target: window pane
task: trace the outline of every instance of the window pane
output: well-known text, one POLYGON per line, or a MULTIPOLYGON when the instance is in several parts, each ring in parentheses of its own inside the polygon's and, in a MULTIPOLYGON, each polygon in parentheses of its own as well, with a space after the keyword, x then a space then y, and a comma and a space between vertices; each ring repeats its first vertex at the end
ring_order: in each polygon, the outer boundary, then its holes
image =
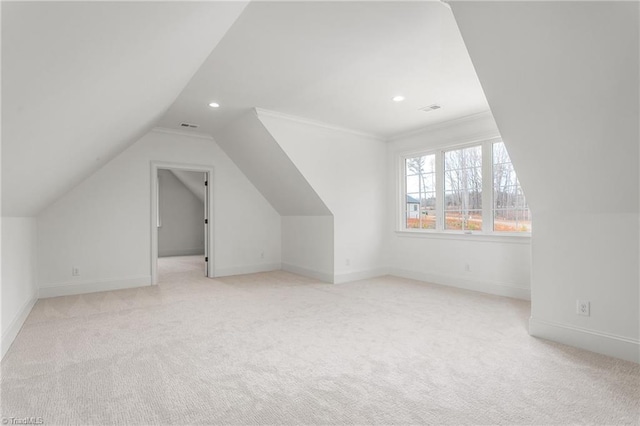
POLYGON ((405 160, 405 227, 411 229, 435 229, 436 219, 435 201, 436 197, 435 158, 435 154, 429 155, 412 157, 405 160))
POLYGON ((464 224, 465 225, 465 229, 469 230, 480 231, 482 230, 482 210, 471 210, 468 215, 464 224))
POLYGON ((493 182, 494 198, 493 229, 497 232, 531 232, 531 215, 523 192, 518 180, 506 148, 503 142, 497 142, 493 144, 493 182))
POLYGON ((445 210, 445 229, 454 230, 463 230, 462 221, 462 213, 458 210, 445 210))
POLYGON ((407 193, 410 193, 419 194, 421 188, 420 185, 420 176, 418 175, 407 175, 406 180, 406 189, 407 193))
POLYGON ((445 211, 445 229, 454 230, 482 230, 482 149, 481 145, 444 152, 445 197, 444 201, 445 211))

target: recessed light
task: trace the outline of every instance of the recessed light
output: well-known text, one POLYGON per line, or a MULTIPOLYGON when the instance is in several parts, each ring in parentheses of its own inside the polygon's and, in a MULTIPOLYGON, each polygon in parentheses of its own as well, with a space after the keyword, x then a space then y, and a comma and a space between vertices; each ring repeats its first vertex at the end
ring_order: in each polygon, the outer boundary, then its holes
POLYGON ((221 106, 216 102, 212 102, 208 104, 210 105, 209 106, 213 108, 218 108, 221 106))
POLYGON ((395 96, 391 99, 395 102, 401 102, 405 100, 405 97, 401 95, 396 95, 398 96, 395 96))

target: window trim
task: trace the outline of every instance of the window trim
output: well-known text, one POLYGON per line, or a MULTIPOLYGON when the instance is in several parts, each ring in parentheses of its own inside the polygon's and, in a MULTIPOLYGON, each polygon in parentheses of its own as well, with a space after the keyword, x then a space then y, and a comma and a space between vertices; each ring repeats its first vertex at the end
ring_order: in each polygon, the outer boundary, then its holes
POLYGON ((397 173, 397 183, 396 188, 398 192, 396 199, 400 201, 397 205, 396 213, 396 233, 400 236, 428 236, 442 238, 466 238, 481 241, 491 241, 495 239, 530 239, 532 232, 494 232, 493 213, 494 208, 493 155, 493 144, 497 142, 504 142, 500 136, 494 134, 486 137, 469 139, 463 142, 439 145, 431 148, 399 152, 396 159, 397 173), (490 197, 482 196, 482 230, 478 231, 464 230, 449 230, 444 228, 445 215, 443 203, 444 189, 444 154, 448 151, 467 148, 481 145, 482 155, 482 188, 483 194, 490 194, 490 197), (406 202, 406 159, 425 155, 435 155, 436 189, 436 229, 415 229, 406 227, 406 202))

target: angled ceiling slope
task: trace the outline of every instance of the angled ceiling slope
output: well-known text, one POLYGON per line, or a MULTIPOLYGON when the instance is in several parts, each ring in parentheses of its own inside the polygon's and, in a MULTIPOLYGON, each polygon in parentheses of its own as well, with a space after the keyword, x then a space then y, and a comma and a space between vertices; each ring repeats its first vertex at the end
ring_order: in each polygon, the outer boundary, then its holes
POLYGON ((234 121, 215 134, 215 140, 240 169, 281 216, 330 216, 331 212, 315 191, 276 141, 260 121, 254 109, 234 121))
POLYGON ((203 177, 203 172, 195 172, 173 169, 168 170, 191 192, 202 202, 204 202, 204 189, 205 189, 203 177))
POLYGON ((638 212, 638 60, 638 4, 634 2, 497 2, 452 1, 451 6, 482 83, 501 134, 504 138, 533 212, 585 211, 580 206, 598 194, 606 194, 607 202, 589 202, 588 213, 638 212), (609 164, 616 164, 611 172, 606 171, 609 164), (600 107, 587 109, 584 105, 595 105, 600 107))
POLYGON ((356 130, 386 138, 433 124, 489 110, 487 103, 450 9, 439 1, 253 1, 245 10, 158 124, 162 127, 179 130, 183 121, 199 124, 198 132, 213 134, 250 109, 256 107, 356 130), (419 109, 435 103, 442 105, 441 109, 427 113, 419 109), (393 102, 391 98, 399 94, 406 96, 405 102, 393 102), (207 106, 212 101, 220 102, 221 108, 212 109, 207 106))
POLYGON ((2 216, 33 216, 96 170, 150 129, 177 97, 246 6, 244 2, 2 2, 2 216))

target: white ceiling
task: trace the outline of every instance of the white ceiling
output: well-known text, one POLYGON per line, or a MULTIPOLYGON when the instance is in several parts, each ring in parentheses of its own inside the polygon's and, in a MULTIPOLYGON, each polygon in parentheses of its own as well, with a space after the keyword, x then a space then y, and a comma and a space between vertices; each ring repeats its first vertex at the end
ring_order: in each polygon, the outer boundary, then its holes
POLYGON ((245 7, 245 2, 3 2, 2 8, 2 216, 32 216, 81 181, 155 125, 245 7))
POLYGON ((214 135, 229 122, 254 107, 271 110, 385 137, 489 109, 450 10, 441 2, 255 2, 246 7, 246 2, 2 2, 2 216, 32 216, 91 174, 154 126, 179 129, 182 121, 200 124, 199 132, 214 135), (432 103, 442 104, 442 110, 426 113, 417 110, 432 103), (390 101, 398 93, 407 97, 401 104, 390 101), (216 110, 207 107, 213 99, 223 106, 216 110))
POLYGON ((452 14, 447 6, 439 2, 257 2, 251 3, 203 65, 160 122, 161 127, 177 129, 182 121, 200 124, 198 131, 213 134, 235 117, 253 107, 257 107, 387 137, 436 123, 488 110, 488 106, 452 14), (442 104, 442 109, 428 113, 417 110, 433 103, 442 104), (403 94, 407 99, 400 103, 390 101, 397 94, 403 94), (207 106, 213 99, 223 106, 215 110, 207 106))

